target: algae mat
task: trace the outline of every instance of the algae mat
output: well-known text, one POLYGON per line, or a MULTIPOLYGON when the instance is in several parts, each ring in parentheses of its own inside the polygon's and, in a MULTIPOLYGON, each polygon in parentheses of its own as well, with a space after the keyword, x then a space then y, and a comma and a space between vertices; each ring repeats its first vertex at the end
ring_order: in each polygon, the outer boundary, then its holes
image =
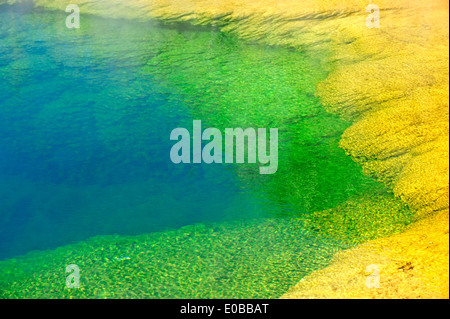
POLYGON ((1 262, 0 296, 4 298, 203 298, 277 298, 297 281, 302 272, 307 273, 325 266, 331 256, 346 245, 338 242, 324 246, 323 241, 314 231, 305 231, 301 222, 292 220, 276 220, 253 220, 245 223, 187 226, 175 231, 129 237, 119 236, 95 237, 81 243, 56 249, 55 251, 33 253, 28 256, 1 262), (68 289, 65 285, 65 267, 70 264, 77 264, 80 268, 80 289, 68 289))
MULTIPOLYGON (((393 210, 387 216, 385 206, 380 205, 366 216, 367 221, 355 222, 360 219, 358 215, 362 207, 356 207, 352 210, 347 207, 342 208, 348 217, 339 226, 333 223, 312 224, 310 219, 290 218, 262 219, 215 224, 186 226, 177 230, 134 236, 107 236, 95 237, 79 243, 62 247, 51 251, 35 251, 23 256, 0 262, 0 297, 5 298, 234 298, 278 298, 302 277, 326 266, 338 251, 355 245, 349 239, 352 229, 356 238, 359 231, 370 228, 372 220, 383 219, 382 230, 395 225, 397 231, 404 228, 408 218, 399 218, 399 212, 407 213, 405 209, 393 210), (66 288, 66 266, 76 264, 80 270, 80 289, 66 288)), ((374 226, 362 240, 378 237, 383 234, 374 233, 374 226)), ((372 207, 384 199, 378 198, 366 205, 372 207)), ((393 204, 385 200, 388 207, 393 204)))

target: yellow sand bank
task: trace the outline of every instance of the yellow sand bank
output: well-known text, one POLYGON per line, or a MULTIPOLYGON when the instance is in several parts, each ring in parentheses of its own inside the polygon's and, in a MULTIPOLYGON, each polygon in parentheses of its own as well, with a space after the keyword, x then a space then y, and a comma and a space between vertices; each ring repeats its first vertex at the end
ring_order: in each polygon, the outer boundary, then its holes
MULTIPOLYGON (((385 183, 414 210, 419 221, 402 234, 368 243, 339 255, 331 266, 306 278, 284 297, 423 297, 448 297, 448 252, 449 248, 448 235, 449 168, 448 157, 448 72, 448 3, 444 1, 381 1, 246 0, 157 0, 109 1, 69 0, 80 5, 81 11, 108 16, 135 18, 155 17, 167 21, 186 21, 198 24, 213 24, 240 37, 267 44, 289 46, 310 54, 319 51, 329 51, 329 59, 322 64, 330 70, 329 77, 318 86, 318 95, 327 109, 353 121, 354 125, 343 134, 341 145, 348 154, 363 166, 364 171, 385 183), (379 264, 381 272, 381 288, 368 290, 365 284, 366 266, 370 264, 379 264), (366 23, 366 7, 371 1, 380 7, 380 28, 367 28, 366 23), (108 2, 114 4, 109 9, 108 2)), ((35 0, 38 5, 62 10, 70 1, 35 0)))
POLYGON ((372 241, 349 250, 337 254, 330 266, 314 273, 302 279, 300 283, 290 289, 282 298, 290 299, 295 298, 448 298, 449 269, 448 264, 449 257, 448 252, 449 240, 448 211, 442 212, 431 218, 418 222, 402 233, 388 238, 372 241), (379 269, 379 288, 369 288, 373 282, 369 275, 373 274, 373 269, 365 270, 370 265, 376 265, 379 269))

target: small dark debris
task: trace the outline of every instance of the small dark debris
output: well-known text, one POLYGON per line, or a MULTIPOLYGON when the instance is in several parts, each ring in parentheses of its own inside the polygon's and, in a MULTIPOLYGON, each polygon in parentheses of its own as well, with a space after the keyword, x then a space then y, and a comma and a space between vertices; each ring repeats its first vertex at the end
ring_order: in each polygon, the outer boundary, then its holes
POLYGON ((404 272, 414 269, 414 266, 410 263, 412 262, 407 262, 406 264, 398 268, 399 270, 403 270, 404 272))

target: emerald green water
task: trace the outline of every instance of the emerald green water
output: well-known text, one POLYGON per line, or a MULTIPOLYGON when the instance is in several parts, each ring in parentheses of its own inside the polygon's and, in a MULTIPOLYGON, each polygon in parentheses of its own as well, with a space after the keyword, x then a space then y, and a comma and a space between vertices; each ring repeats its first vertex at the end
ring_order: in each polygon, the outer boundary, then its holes
POLYGON ((411 220, 408 209, 387 192, 382 185, 363 175, 360 168, 338 146, 340 135, 351 124, 325 112, 315 96, 315 86, 326 77, 327 52, 313 58, 288 48, 269 47, 240 40, 210 28, 164 25, 155 21, 139 22, 84 15, 80 30, 69 30, 64 26, 66 14, 20 6, 0 6, 0 259, 0 294, 4 297, 25 297, 216 298, 275 298, 311 271, 324 267, 336 252, 361 242, 400 230, 411 220), (275 175, 260 175, 258 164, 175 165, 170 160, 170 133, 176 126, 191 129, 193 120, 201 119, 203 128, 279 128, 279 169, 275 175), (78 264, 82 270, 82 289, 72 290, 65 288, 65 265, 78 264))

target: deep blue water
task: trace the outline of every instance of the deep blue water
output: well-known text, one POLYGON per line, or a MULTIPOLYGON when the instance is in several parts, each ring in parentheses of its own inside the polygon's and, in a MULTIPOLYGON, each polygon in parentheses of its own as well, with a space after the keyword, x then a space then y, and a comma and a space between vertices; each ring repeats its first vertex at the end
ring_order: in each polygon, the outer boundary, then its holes
POLYGON ((175 90, 169 91, 149 74, 142 71, 146 54, 152 54, 151 50, 145 50, 142 36, 151 44, 153 35, 164 36, 164 31, 150 33, 140 32, 136 25, 118 45, 113 31, 105 32, 107 27, 118 27, 124 23, 99 19, 95 21, 97 29, 81 35, 68 32, 57 19, 64 16, 57 14, 17 13, 17 9, 2 6, 0 10, 0 79, 0 258, 9 257, 34 249, 52 248, 62 244, 101 234, 136 234, 201 222, 228 219, 237 214, 241 217, 261 215, 260 205, 238 187, 232 171, 224 166, 192 165, 175 166, 170 160, 169 155, 173 142, 169 140, 171 130, 192 120, 188 111, 175 90), (130 51, 129 46, 137 43, 143 45, 130 51))

